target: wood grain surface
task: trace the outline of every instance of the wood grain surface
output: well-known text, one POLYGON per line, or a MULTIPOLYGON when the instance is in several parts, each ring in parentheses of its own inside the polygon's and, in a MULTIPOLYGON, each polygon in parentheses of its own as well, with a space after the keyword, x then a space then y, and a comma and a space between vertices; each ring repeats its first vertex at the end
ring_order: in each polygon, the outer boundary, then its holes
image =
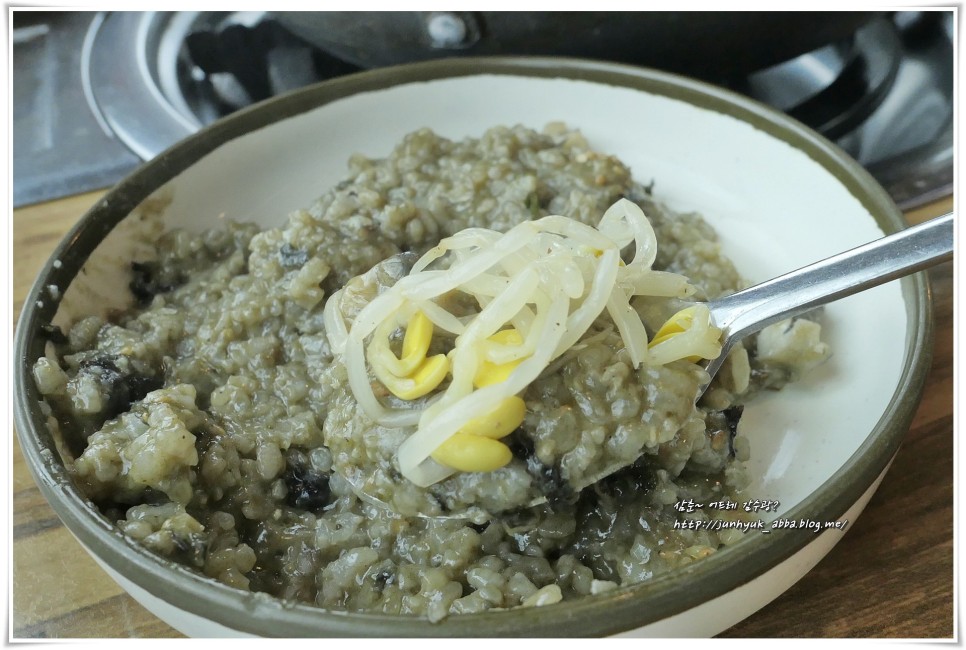
MULTIPOLYGON (((895 461, 865 511, 826 558, 804 578, 774 602, 724 633, 723 637, 800 637, 953 638, 953 595, 953 264, 947 263, 928 271, 935 299, 936 333, 934 359, 921 405, 895 461)), ((13 465, 13 561, 12 618, 7 626, 12 638, 180 637, 179 633, 145 610, 98 567, 61 524, 32 481, 15 438, 13 465)), ((16 320, 33 279, 63 235, 101 194, 90 193, 14 211, 14 316, 16 320)), ((911 224, 952 210, 952 197, 906 215, 911 224)))

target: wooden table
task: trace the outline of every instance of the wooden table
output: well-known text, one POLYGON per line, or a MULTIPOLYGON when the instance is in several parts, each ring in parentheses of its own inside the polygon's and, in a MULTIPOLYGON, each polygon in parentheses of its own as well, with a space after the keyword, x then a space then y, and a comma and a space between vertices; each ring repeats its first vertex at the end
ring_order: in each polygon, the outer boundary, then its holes
MULTIPOLYGON (((864 513, 834 549, 812 572, 770 605, 722 634, 727 637, 815 637, 952 638, 953 628, 953 272, 951 262, 929 271, 935 299, 936 330, 934 359, 922 403, 896 460, 864 513)), ((13 616, 8 626, 15 638, 60 637, 177 637, 181 635, 152 615, 124 592, 87 555, 58 520, 34 484, 15 439, 13 489, 13 616)), ((92 193, 14 211, 14 318, 18 315, 34 277, 65 232, 101 194, 92 193)), ((906 215, 912 224, 951 210, 951 197, 906 215)))

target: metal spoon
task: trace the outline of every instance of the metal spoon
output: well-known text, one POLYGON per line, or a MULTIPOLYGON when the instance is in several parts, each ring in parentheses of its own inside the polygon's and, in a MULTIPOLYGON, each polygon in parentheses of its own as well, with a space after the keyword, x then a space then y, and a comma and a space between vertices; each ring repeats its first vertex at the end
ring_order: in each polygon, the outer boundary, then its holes
MULTIPOLYGON (((706 367, 708 378, 699 388, 694 401, 699 400, 726 359, 734 344, 772 324, 837 300, 952 259, 954 247, 953 212, 891 235, 873 241, 732 294, 704 303, 709 308, 712 324, 722 330, 722 350, 718 357, 709 361, 706 367)), ((593 484, 626 466, 618 463, 607 468, 572 488, 578 491, 593 484)), ((546 502, 546 498, 538 498, 528 505, 535 506, 546 502)))
MULTIPOLYGON (((952 258, 954 244, 953 217, 951 213, 860 246, 727 296, 705 303, 710 311, 713 325, 722 330, 722 350, 718 357, 707 363, 708 382, 699 387, 695 400, 699 400, 736 342, 772 324, 842 298, 921 270, 952 258)), ((576 493, 628 465, 620 462, 571 487, 576 493)), ((435 519, 473 519, 471 511, 441 515, 421 515, 435 519)), ((527 506, 536 506, 547 502, 546 496, 531 501, 527 506)), ((367 494, 366 499, 390 507, 367 494)))
MULTIPOLYGON (((714 325, 722 330, 722 350, 720 355, 708 363, 706 370, 710 379, 714 377, 736 342, 772 324, 834 301, 924 269, 952 258, 954 245, 953 213, 945 215, 852 249, 735 293, 706 303, 714 325)), ((699 398, 708 387, 706 383, 699 391, 699 398)))

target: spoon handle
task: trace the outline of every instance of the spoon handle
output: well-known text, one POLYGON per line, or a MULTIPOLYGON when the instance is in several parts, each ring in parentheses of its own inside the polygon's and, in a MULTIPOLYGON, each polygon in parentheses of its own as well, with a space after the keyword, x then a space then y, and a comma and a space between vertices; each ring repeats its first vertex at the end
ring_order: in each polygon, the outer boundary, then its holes
POLYGON ((952 258, 954 242, 953 217, 950 213, 828 258, 709 303, 714 324, 723 330, 724 348, 721 355, 710 363, 707 370, 713 377, 733 343, 771 324, 802 313, 816 307, 907 275, 952 258))

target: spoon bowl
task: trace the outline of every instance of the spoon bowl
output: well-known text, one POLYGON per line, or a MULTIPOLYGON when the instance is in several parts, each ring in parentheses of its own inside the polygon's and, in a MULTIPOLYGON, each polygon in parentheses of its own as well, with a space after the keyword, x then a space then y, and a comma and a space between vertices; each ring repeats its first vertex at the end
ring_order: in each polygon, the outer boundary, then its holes
POLYGON ((708 380, 700 390, 699 399, 718 371, 735 343, 779 321, 799 315, 822 305, 924 269, 952 258, 954 245, 953 212, 913 227, 860 246, 743 290, 707 303, 713 324, 722 330, 722 353, 707 364, 708 380))
MULTIPOLYGON (((703 303, 708 307, 712 325, 721 330, 721 353, 705 365, 707 377, 699 388, 694 402, 699 401, 736 343, 770 325, 794 317, 831 302, 951 259, 953 252, 953 214, 949 213, 914 227, 854 248, 727 296, 703 303)), ((480 523, 499 512, 489 512, 473 507, 463 511, 440 514, 417 512, 416 516, 434 519, 464 519, 480 523)), ((569 484, 570 489, 576 494, 633 463, 615 463, 575 484, 569 484)), ((391 510, 391 505, 367 492, 364 485, 350 480, 360 498, 391 510)), ((528 502, 527 507, 535 507, 549 502, 546 495, 528 502)))

